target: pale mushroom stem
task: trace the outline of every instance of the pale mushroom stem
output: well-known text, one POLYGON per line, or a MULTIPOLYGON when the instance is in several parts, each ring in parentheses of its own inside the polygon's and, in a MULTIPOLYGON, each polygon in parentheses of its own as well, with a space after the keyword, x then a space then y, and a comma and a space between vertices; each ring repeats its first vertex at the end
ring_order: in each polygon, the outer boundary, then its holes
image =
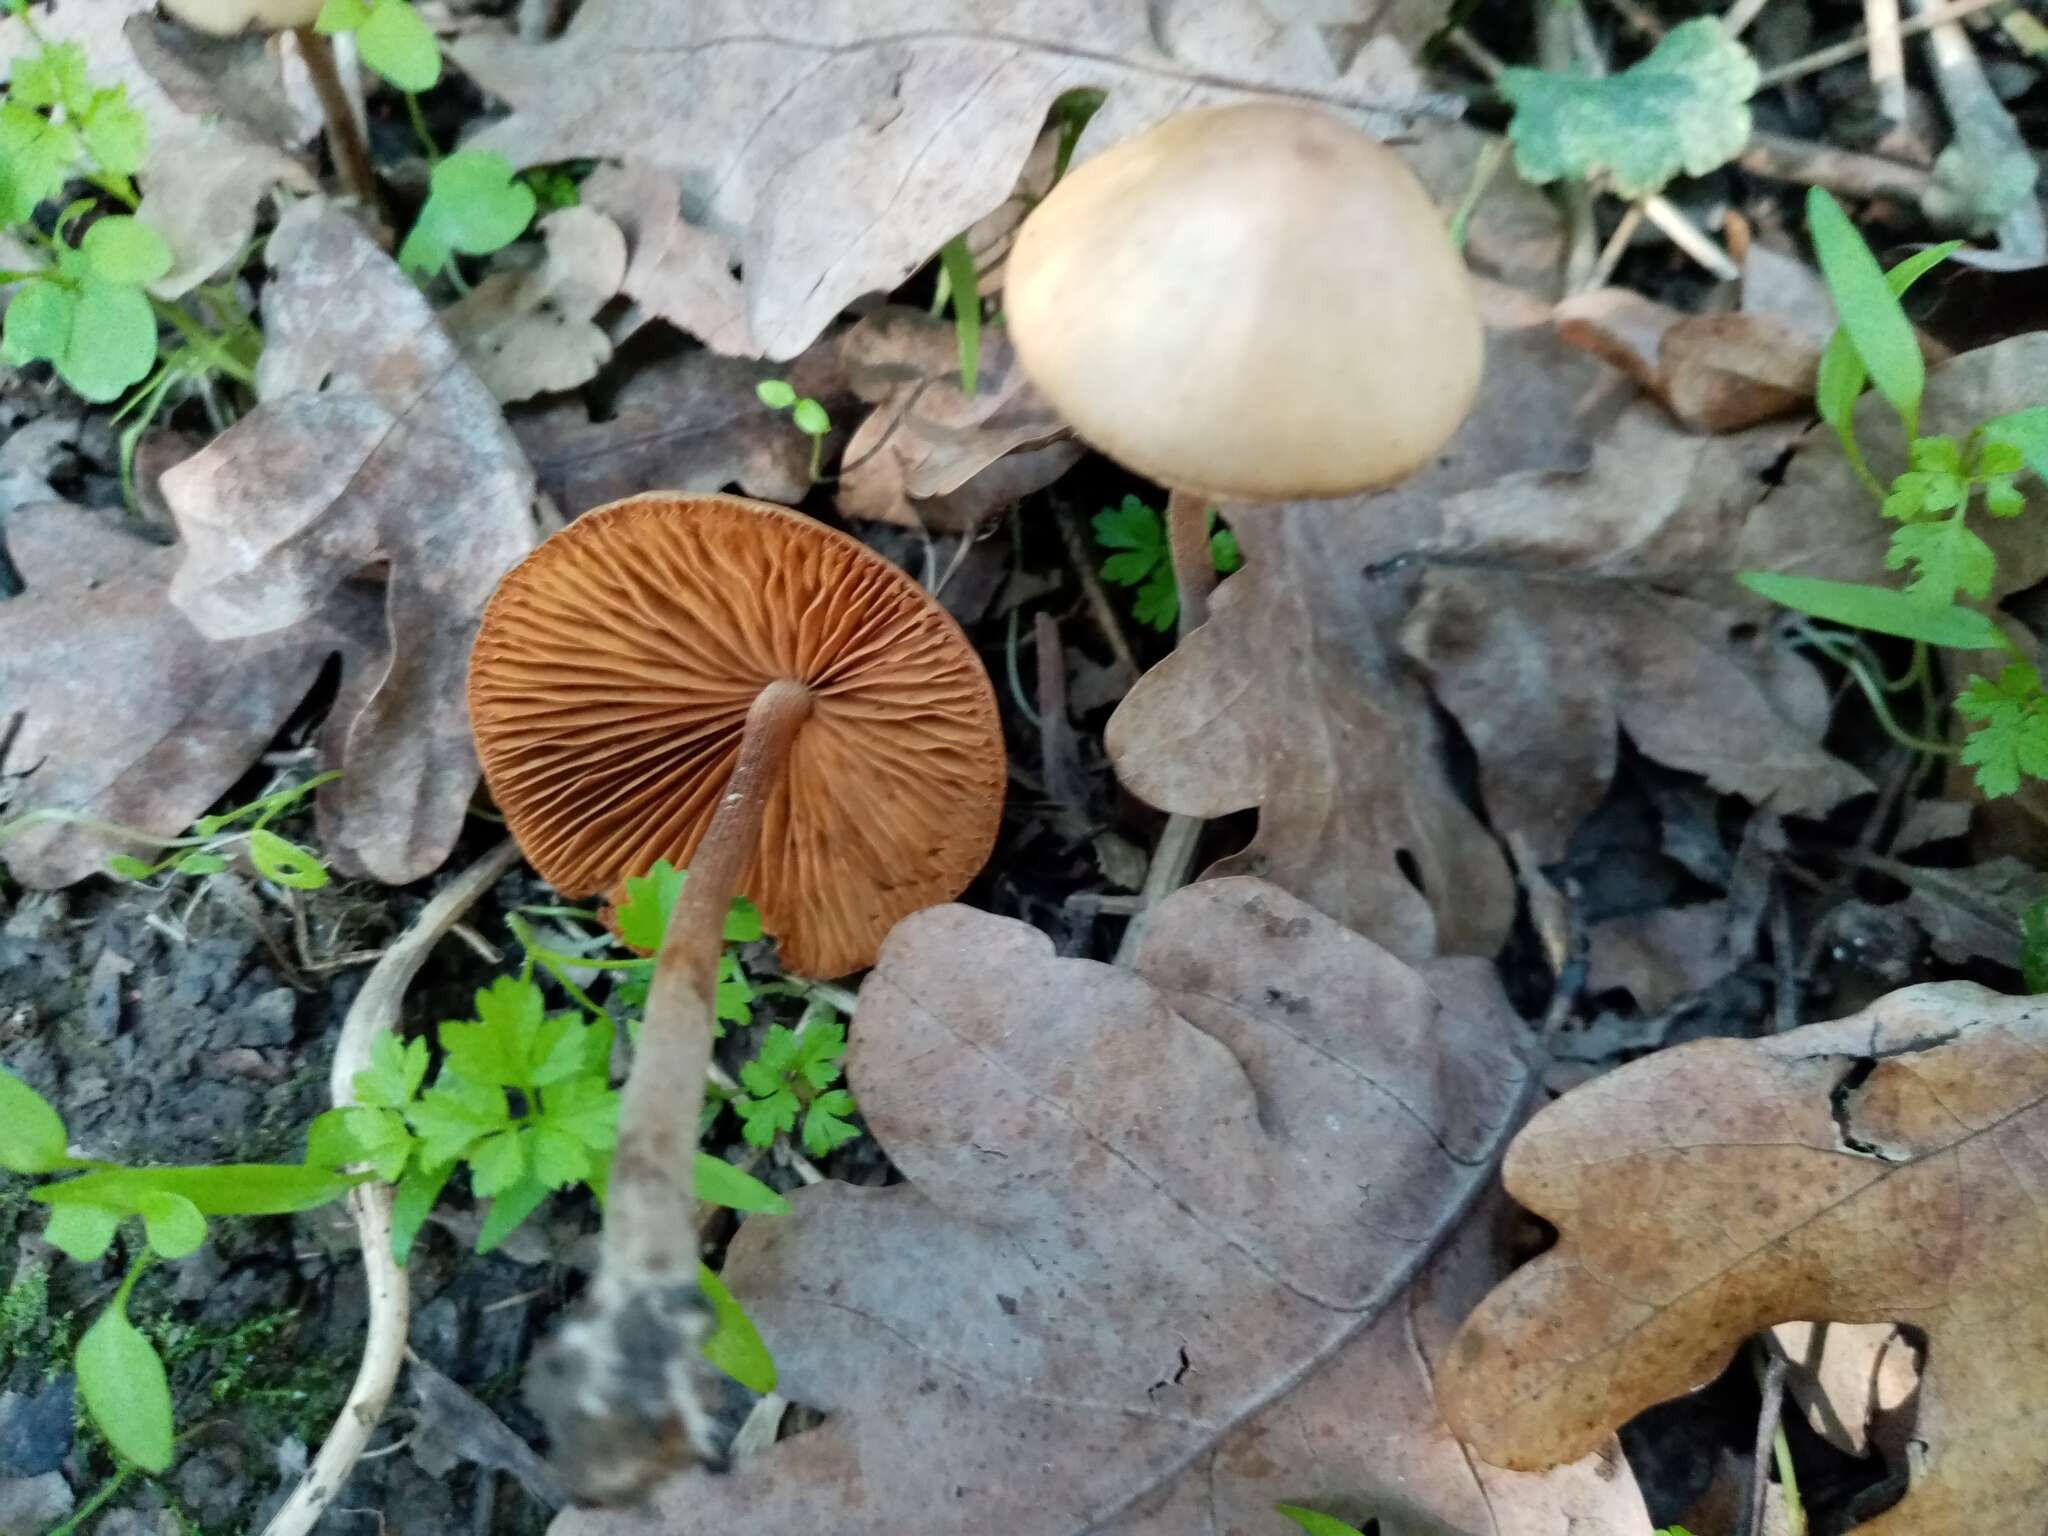
POLYGON ((330 40, 310 27, 294 28, 293 35, 322 108, 330 152, 343 187, 373 213, 379 212, 379 190, 367 145, 341 79, 330 40))
POLYGON ((634 1499, 693 1459, 717 1458, 708 1399, 720 1382, 700 1353, 714 1322, 697 1285, 695 1155, 714 1032, 715 996, 725 917, 744 869, 756 848, 768 798, 783 773, 791 743, 813 707, 813 694, 804 684, 784 680, 764 688, 749 711, 734 772, 690 864, 688 878, 663 939, 634 1061, 623 1092, 598 1271, 580 1311, 541 1349, 529 1380, 529 1400, 550 1430, 555 1462, 579 1497, 600 1504, 634 1499))
POLYGON ((1206 498, 1177 488, 1169 493, 1167 516, 1170 556, 1179 598, 1178 636, 1184 638, 1207 620, 1209 596, 1215 584, 1215 568, 1209 546, 1206 498))

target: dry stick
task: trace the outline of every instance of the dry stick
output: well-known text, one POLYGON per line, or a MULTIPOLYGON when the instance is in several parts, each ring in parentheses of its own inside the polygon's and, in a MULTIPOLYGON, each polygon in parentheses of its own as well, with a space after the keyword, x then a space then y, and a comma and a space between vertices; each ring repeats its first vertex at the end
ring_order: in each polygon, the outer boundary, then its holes
MULTIPOLYGON (((393 1185, 374 1180, 357 1186, 348 1197, 361 1244, 370 1314, 364 1352, 350 1393, 318 1454, 289 1497, 264 1528, 263 1536, 305 1536, 322 1516, 366 1448, 391 1396, 405 1349, 409 1307, 408 1275, 394 1260, 392 1250, 393 1185)), ((376 1041, 397 1024, 405 991, 436 944, 519 858, 518 847, 508 839, 477 861, 437 894, 369 972, 341 1030, 330 1075, 330 1099, 337 1108, 354 1104, 354 1076, 369 1068, 376 1041)))
POLYGON ((1907 106, 1904 53, 1898 0, 1864 0, 1868 72, 1874 90, 1878 114, 1891 124, 1902 126, 1907 122, 1907 106))
MULTIPOLYGON (((1863 33, 1842 42, 1825 47, 1763 73, 1760 79, 1759 90, 1791 81, 1861 56, 1871 47, 1870 38, 1863 33)), ((1943 22, 1956 20, 1996 6, 2012 4, 2012 0, 1955 0, 1951 4, 1929 11, 1899 25, 1898 35, 1901 39, 1917 34, 1943 22)))
POLYGON ((1811 186, 1820 186, 1844 196, 1867 198, 1894 196, 1918 201, 1934 183, 1929 170, 1893 158, 1757 130, 1736 162, 1755 175, 1811 186))
POLYGON ((1767 1467, 1777 1438, 1787 1368, 1783 1354, 1770 1349, 1761 1387, 1763 1399, 1759 1415, 1748 1501, 1741 1529, 1742 1536, 1764 1536, 1768 1483, 1767 1467))
POLYGON ((1166 513, 1172 567, 1178 594, 1178 636, 1183 640, 1208 619, 1208 597, 1215 584, 1215 569, 1209 546, 1206 499, 1192 492, 1177 489, 1170 491, 1166 513))
POLYGON ((1646 209, 1644 200, 1639 199, 1628 206, 1602 250, 1593 268, 1587 275, 1584 287, 1589 290, 1600 288, 1609 281, 1635 232, 1644 220, 1646 209))
POLYGON ((330 39, 311 28, 298 28, 293 34, 323 110, 329 147, 339 177, 345 189, 373 213, 380 211, 379 189, 366 144, 338 70, 330 39))
POLYGON ((1143 672, 1123 631, 1114 606, 1096 573, 1095 564, 1083 534, 1071 512, 1065 506, 1056 509, 1056 521, 1069 562, 1081 583, 1085 599, 1100 631, 1116 660, 1135 678, 1143 672))
POLYGON ((1738 38, 1765 8, 1769 0, 1736 0, 1722 16, 1722 27, 1731 38, 1738 38))
POLYGON ((529 1401, 548 1426, 558 1468, 581 1498, 607 1504, 637 1497, 695 1456, 712 1461, 718 1457, 709 1397, 718 1379, 700 1349, 716 1322, 697 1284, 695 1152, 715 1029, 715 994, 725 918, 744 868, 758 847, 767 801, 784 768, 790 744, 812 710, 813 695, 801 682, 779 678, 762 690, 749 710, 733 774, 690 864, 690 876, 668 924, 651 985, 638 1048, 623 1093, 598 1271, 578 1311, 536 1355, 529 1376, 529 1401))

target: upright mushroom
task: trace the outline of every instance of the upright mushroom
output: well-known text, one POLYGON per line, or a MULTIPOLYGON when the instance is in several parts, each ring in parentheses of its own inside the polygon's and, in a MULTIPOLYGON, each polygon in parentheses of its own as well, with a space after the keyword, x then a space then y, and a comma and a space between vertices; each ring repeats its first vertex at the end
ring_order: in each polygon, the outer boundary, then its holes
POLYGON ((713 1031, 715 984, 725 911, 737 890, 754 899, 791 970, 829 976, 869 964, 896 919, 958 894, 985 861, 999 821, 1006 769, 992 689, 975 653, 952 619, 904 574, 854 540, 787 509, 734 497, 650 494, 598 508, 547 541, 505 578, 485 614, 470 668, 470 707, 486 779, 518 842, 538 871, 567 895, 613 890, 663 856, 688 865, 689 877, 665 935, 623 1104, 599 1269, 581 1311, 538 1356, 530 1392, 573 1487, 598 1503, 633 1498, 708 1444, 699 1347, 709 1320, 695 1282, 693 1154, 713 1031))
POLYGON ((1344 496, 1389 485, 1417 470, 1447 442, 1471 406, 1480 379, 1482 331, 1468 276, 1430 197, 1393 151, 1331 113, 1296 103, 1265 102, 1184 112, 1080 165, 1026 218, 1009 259, 1003 309, 1023 369, 1081 436, 1112 458, 1170 488, 1169 525, 1184 633, 1202 622, 1213 575, 1204 523, 1208 499, 1279 500, 1344 496))
POLYGON ((162 0, 166 11, 195 29, 223 37, 253 29, 269 32, 291 32, 323 110, 330 152, 343 186, 369 208, 377 207, 377 184, 362 131, 344 88, 329 39, 314 29, 324 0, 162 0))

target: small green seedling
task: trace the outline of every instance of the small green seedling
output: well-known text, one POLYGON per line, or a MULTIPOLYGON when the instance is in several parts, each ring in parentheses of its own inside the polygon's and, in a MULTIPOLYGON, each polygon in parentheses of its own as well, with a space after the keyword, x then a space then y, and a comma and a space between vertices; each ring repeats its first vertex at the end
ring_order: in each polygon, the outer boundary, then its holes
MULTIPOLYGON (((1138 588, 1133 610, 1137 620, 1163 632, 1173 629, 1178 617, 1179 601, 1166 529, 1160 513, 1136 496, 1126 496, 1119 507, 1102 510, 1093 519, 1094 538, 1101 547, 1117 551, 1101 567, 1102 578, 1116 584, 1138 588)), ((1243 560, 1233 531, 1215 528, 1216 514, 1212 508, 1207 513, 1211 559, 1220 575, 1239 570, 1243 560)))
POLYGON ((1275 1506, 1276 1511, 1290 1520, 1309 1536, 1364 1536, 1355 1526, 1331 1516, 1295 1505, 1281 1504, 1275 1506))
POLYGON ((431 89, 441 79, 441 59, 435 35, 408 0, 326 0, 315 22, 315 31, 327 35, 352 34, 362 62, 401 91, 414 94, 431 89))
POLYGON ((534 189, 517 175, 505 157, 486 151, 461 150, 438 161, 430 173, 429 194, 397 257, 406 272, 429 275, 447 268, 456 255, 479 256, 491 254, 518 239, 532 221, 538 202, 534 189))
MULTIPOLYGON (((63 241, 68 221, 60 219, 53 245, 56 263, 25 280, 6 309, 0 359, 16 367, 46 360, 73 391, 92 403, 110 402, 150 373, 158 354, 158 322, 145 286, 170 270, 173 255, 159 234, 133 217, 119 214, 94 221, 75 247, 63 241)), ((83 213, 88 205, 76 204, 70 212, 83 213)))
POLYGON ((793 386, 781 379, 767 379, 756 384, 756 394, 762 404, 773 410, 788 410, 797 429, 810 438, 812 443, 809 476, 814 481, 820 479, 824 439, 832 431, 832 423, 824 407, 815 398, 798 396, 793 386))
MULTIPOLYGON (((1819 648, 1848 666, 1888 730, 1918 748, 1945 753, 1948 748, 1907 738, 1892 722, 1883 696, 1926 676, 1928 646, 1979 651, 2011 650, 2007 637, 1987 615, 1956 600, 1987 601, 1996 580, 1996 554, 1968 520, 1977 499, 1994 519, 2013 519, 2025 510, 2024 475, 2048 478, 2048 406, 2039 406, 1984 421, 1962 437, 1919 434, 1925 370, 1916 336, 1899 300, 1915 281, 1960 247, 1957 242, 1931 248, 1885 272, 1835 199, 1817 187, 1808 198, 1810 233, 1841 320, 1820 363, 1815 400, 1859 479, 1877 499, 1881 515, 1897 523, 1887 555, 1887 568, 1909 573, 1903 590, 1750 571, 1740 578, 1750 589, 1813 618, 1913 640, 1916 653, 1910 678, 1895 684, 1872 678, 1860 660, 1818 631, 1811 637, 1819 648), (1856 403, 1872 386, 1900 420, 1908 443, 1908 464, 1885 483, 1872 469, 1853 429, 1856 403)), ((2048 778, 2048 695, 2034 666, 2015 660, 1994 680, 1971 675, 1955 707, 1973 727, 1959 754, 1987 796, 2011 795, 2024 777, 2048 778)))
POLYGON ((800 1142, 813 1157, 823 1157, 862 1134, 847 1119, 856 1109, 851 1093, 836 1085, 842 1074, 847 1031, 828 1004, 814 1000, 795 1031, 779 1024, 768 1026, 755 1057, 739 1071, 743 1091, 730 1098, 731 1106, 742 1122, 742 1135, 749 1144, 765 1148, 779 1135, 796 1131, 801 1118, 800 1142))
POLYGON ((0 1167, 23 1176, 76 1175, 41 1184, 29 1198, 51 1209, 45 1240, 78 1263, 96 1263, 106 1256, 125 1222, 139 1221, 141 1240, 117 1293, 80 1338, 73 1358, 80 1394, 91 1419, 117 1453, 149 1472, 168 1468, 174 1446, 174 1424, 166 1371, 153 1345, 129 1319, 126 1307, 138 1279, 150 1261, 184 1259, 208 1238, 208 1217, 289 1214, 329 1204, 359 1181, 359 1175, 291 1163, 136 1168, 68 1155, 68 1133, 57 1110, 17 1076, 0 1069, 0 1167))

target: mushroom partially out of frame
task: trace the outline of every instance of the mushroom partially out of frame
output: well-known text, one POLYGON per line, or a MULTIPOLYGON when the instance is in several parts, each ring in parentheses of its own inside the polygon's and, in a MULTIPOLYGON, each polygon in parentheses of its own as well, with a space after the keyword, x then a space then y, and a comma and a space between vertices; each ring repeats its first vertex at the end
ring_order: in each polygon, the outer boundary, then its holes
POLYGON ((266 32, 291 32, 321 105, 330 149, 337 173, 347 191, 373 210, 377 205, 377 184, 362 131, 344 88, 329 39, 314 29, 323 0, 163 0, 164 10, 194 29, 218 36, 231 36, 251 29, 266 32))
POLYGON ((1007 771, 993 691, 977 656, 953 620, 905 574, 854 540, 785 508, 735 497, 649 494, 593 510, 544 543, 504 579, 484 617, 470 667, 470 707, 485 779, 533 867, 568 896, 614 890, 664 857, 689 869, 664 939, 622 1104, 599 1269, 578 1314, 538 1354, 528 1388, 571 1486, 594 1503, 633 1499, 694 1454, 712 1456, 701 1345, 711 1320, 696 1283, 694 1151, 714 1028, 714 994, 726 909, 738 891, 754 899, 790 970, 825 977, 869 965, 896 920, 957 895, 986 861, 999 821, 1007 771))
POLYGON ((1334 115, 1302 104, 1264 102, 1184 112, 1078 166, 1025 219, 1009 259, 1003 311, 1023 369, 1081 437, 1115 460, 1169 488, 1169 533, 1185 634, 1202 621, 1213 577, 1206 532, 1207 503, 1338 497, 1391 485, 1423 466, 1450 438, 1471 406, 1481 376, 1482 328, 1467 272, 1429 195, 1392 150, 1334 115))

